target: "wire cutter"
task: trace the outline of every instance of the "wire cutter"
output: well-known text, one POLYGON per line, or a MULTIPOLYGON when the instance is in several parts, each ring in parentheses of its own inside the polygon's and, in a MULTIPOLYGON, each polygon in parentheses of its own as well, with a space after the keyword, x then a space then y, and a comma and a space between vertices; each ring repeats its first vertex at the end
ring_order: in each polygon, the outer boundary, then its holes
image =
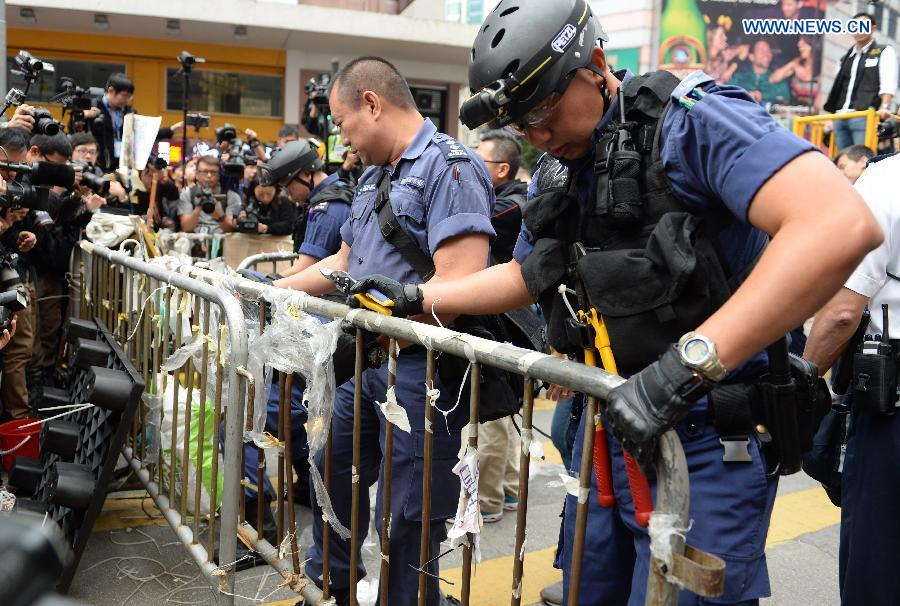
MULTIPOLYGON (((395 305, 394 301, 379 291, 374 289, 370 289, 365 293, 353 294, 361 306, 372 311, 386 315, 391 316, 392 312, 391 308, 395 305)), ((325 268, 319 268, 322 275, 333 282, 341 292, 347 295, 351 295, 351 291, 358 281, 344 271, 325 268)))

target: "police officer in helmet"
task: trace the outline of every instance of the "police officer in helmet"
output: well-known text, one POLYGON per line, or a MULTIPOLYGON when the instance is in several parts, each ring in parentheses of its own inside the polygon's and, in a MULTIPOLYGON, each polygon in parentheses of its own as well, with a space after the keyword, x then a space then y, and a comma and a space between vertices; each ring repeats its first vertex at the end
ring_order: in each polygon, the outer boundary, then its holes
MULTIPOLYGON (((743 89, 719 85, 699 71, 680 81, 667 71, 638 75, 611 69, 602 46, 606 37, 584 0, 502 0, 482 25, 473 46, 469 80, 473 95, 462 107, 461 118, 470 128, 507 126, 546 152, 529 189, 531 200, 512 261, 462 278, 412 287, 379 275, 363 278, 354 288, 361 293, 374 287, 395 300, 394 315, 415 314, 433 307, 439 313, 492 314, 539 302, 548 318, 551 346, 576 356, 584 347, 563 296, 574 309, 595 310, 605 318, 620 372, 629 377, 601 407, 609 440, 616 507, 601 509, 592 493, 579 604, 643 604, 649 561, 648 532, 635 522, 622 453, 623 446, 641 463, 654 490, 653 464, 659 435, 674 427, 683 444, 691 474, 690 544, 726 559, 724 604, 754 603, 770 593, 764 554, 765 537, 782 461, 763 453, 753 428, 766 369, 766 347, 787 358, 783 338, 833 295, 863 256, 881 242, 883 233, 861 199, 829 161, 808 143, 783 130, 743 89), (732 423, 720 412, 730 405, 732 423), (838 240, 842 246, 820 246, 838 240)), ((569 591, 576 499, 567 496, 558 562, 569 591)), ((786 431, 773 437, 788 448, 802 439, 786 431)), ((579 432, 572 461, 580 460, 583 431, 579 432)), ((805 380, 814 372, 798 363, 798 376, 805 380)), ((697 604, 698 598, 684 592, 681 604, 697 604)))

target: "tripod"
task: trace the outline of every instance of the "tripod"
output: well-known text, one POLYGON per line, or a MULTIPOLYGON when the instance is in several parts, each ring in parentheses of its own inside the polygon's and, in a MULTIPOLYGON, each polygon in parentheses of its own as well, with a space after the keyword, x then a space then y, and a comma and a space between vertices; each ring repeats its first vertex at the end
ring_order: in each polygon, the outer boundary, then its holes
MULTIPOLYGON (((183 78, 182 105, 183 106, 182 139, 182 153, 181 157, 182 179, 186 186, 186 169, 188 117, 189 109, 190 76, 194 63, 205 63, 205 59, 193 56, 188 51, 182 51, 178 58, 181 67, 176 75, 181 74, 183 78)), ((197 131, 199 134, 199 127, 197 131)))

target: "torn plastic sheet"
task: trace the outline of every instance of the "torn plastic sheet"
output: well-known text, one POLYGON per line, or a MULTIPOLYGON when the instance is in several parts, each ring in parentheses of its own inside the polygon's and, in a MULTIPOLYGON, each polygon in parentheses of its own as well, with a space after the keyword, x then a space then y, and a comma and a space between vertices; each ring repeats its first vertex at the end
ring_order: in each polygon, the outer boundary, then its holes
POLYGON ((477 535, 480 531, 479 517, 480 517, 478 486, 479 478, 479 469, 477 451, 473 449, 470 453, 466 455, 454 466, 453 471, 460 478, 461 486, 460 500, 457 513, 453 523, 448 533, 448 538, 457 539, 469 533, 477 535))
POLYGON ((340 321, 326 322, 301 310, 305 293, 271 288, 265 293, 273 310, 271 324, 257 337, 252 340, 247 367, 257 381, 253 427, 253 434, 261 434, 264 428, 269 379, 266 368, 286 373, 300 373, 306 381, 303 399, 308 412, 307 435, 309 448, 310 474, 318 502, 331 526, 338 535, 345 539, 349 539, 350 531, 341 524, 334 512, 322 479, 314 462, 315 455, 323 449, 328 438, 335 394, 334 373, 332 359, 340 329, 340 321))
POLYGON ((578 498, 579 496, 579 479, 566 473, 559 473, 558 476, 561 480, 548 482, 547 486, 553 488, 564 487, 568 495, 578 498))
MULTIPOLYGON (((686 528, 678 526, 679 514, 669 514, 654 512, 650 518, 648 529, 650 540, 650 550, 653 557, 666 564, 669 571, 673 569, 673 557, 671 540, 673 536, 679 536, 684 540, 692 525, 692 520, 686 528)), ((678 586, 684 588, 683 582, 671 574, 666 574, 665 577, 668 582, 678 586)))
POLYGON ((403 407, 399 405, 396 395, 396 389, 392 385, 387 391, 385 403, 378 402, 378 405, 387 420, 401 430, 409 434, 411 433, 411 428, 407 413, 403 407))
POLYGON ((161 432, 162 412, 163 403, 160 395, 145 392, 142 397, 144 403, 147 407, 147 414, 144 435, 146 442, 146 462, 154 462, 159 460, 161 432))

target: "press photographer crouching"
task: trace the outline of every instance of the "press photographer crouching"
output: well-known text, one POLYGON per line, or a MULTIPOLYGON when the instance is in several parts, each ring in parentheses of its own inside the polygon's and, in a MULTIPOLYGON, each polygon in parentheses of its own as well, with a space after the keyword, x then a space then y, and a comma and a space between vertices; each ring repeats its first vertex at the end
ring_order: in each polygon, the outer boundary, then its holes
POLYGON ((241 200, 237 193, 229 190, 223 193, 219 184, 220 170, 220 160, 213 156, 205 155, 199 157, 196 176, 197 185, 182 191, 178 204, 178 214, 180 221, 181 231, 188 232, 221 234, 235 231, 234 220, 242 208, 241 200))
POLYGON ((236 226, 236 230, 242 233, 251 233, 266 234, 278 236, 288 235, 292 233, 297 219, 298 211, 297 206, 281 192, 280 185, 263 185, 255 178, 248 186, 245 204, 238 215, 236 226))

